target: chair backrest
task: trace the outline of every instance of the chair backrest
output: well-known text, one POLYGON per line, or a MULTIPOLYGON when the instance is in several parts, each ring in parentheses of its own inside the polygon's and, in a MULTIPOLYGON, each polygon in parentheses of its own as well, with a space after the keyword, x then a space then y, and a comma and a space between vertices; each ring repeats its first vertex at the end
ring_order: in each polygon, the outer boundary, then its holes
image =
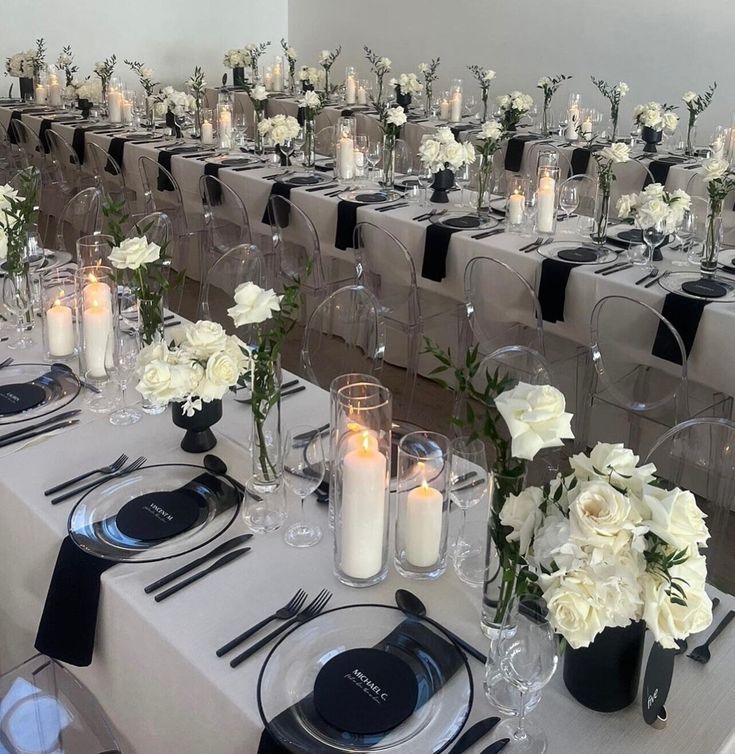
POLYGON ((81 184, 81 166, 77 154, 63 137, 53 130, 46 130, 45 135, 46 142, 49 148, 49 153, 53 167, 57 172, 59 182, 67 185, 70 190, 76 190, 81 184))
POLYGON ((127 204, 128 196, 122 169, 118 162, 96 143, 89 141, 86 146, 91 157, 97 183, 103 190, 106 195, 116 202, 123 201, 127 204))
POLYGON ((330 157, 334 157, 335 151, 335 126, 327 126, 317 131, 315 135, 315 147, 316 153, 322 155, 330 157))
POLYGON ((171 245, 173 241, 174 234, 172 224, 170 218, 163 212, 155 212, 149 214, 134 223, 134 233, 137 235, 145 235, 148 241, 156 244, 163 249, 167 257, 171 258, 172 252, 171 245))
POLYGON ((735 518, 732 511, 732 502, 735 498, 735 423, 724 418, 701 417, 685 421, 668 430, 656 441, 646 457, 645 462, 655 464, 658 478, 667 489, 678 487, 694 492, 698 504, 707 516, 706 522, 711 537, 704 552, 708 563, 708 582, 730 594, 735 593, 731 576, 733 545, 735 541, 735 518))
POLYGON ((268 207, 274 250, 281 276, 285 280, 293 280, 298 277, 301 281, 303 287, 314 290, 323 288, 325 281, 319 238, 314 224, 305 212, 283 196, 274 195, 269 198, 268 207))
POLYGON ((415 268, 413 259, 403 243, 387 230, 371 222, 361 222, 356 224, 353 235, 353 251, 355 258, 356 281, 368 288, 380 303, 385 317, 390 320, 392 312, 400 309, 404 311, 409 324, 417 323, 422 315, 415 268))
MULTIPOLYGON (((217 322, 230 331, 235 331, 234 323, 227 313, 227 309, 233 306, 233 299, 236 288, 243 283, 252 282, 263 288, 265 276, 265 263, 256 245, 243 244, 233 247, 224 253, 208 268, 206 276, 202 281, 197 318, 217 322)), ((253 343, 252 328, 241 328, 238 334, 245 343, 253 343)))
POLYGON ((607 296, 599 300, 592 311, 590 329, 591 383, 588 394, 605 395, 627 410, 638 413, 647 413, 666 406, 674 406, 678 417, 687 417, 687 357, 683 342, 676 328, 658 312, 647 304, 626 296, 607 296), (652 349, 660 333, 665 334, 681 359, 680 365, 653 355, 652 349), (656 369, 655 379, 647 374, 649 366, 656 369))
POLYGON ((301 355, 303 368, 307 379, 327 390, 335 377, 346 372, 356 372, 373 375, 381 371, 385 346, 384 329, 379 303, 365 286, 356 285, 340 288, 319 304, 310 317, 305 330, 301 355))
POLYGON ((202 203, 205 229, 206 229, 209 252, 217 256, 234 247, 243 244, 251 244, 251 234, 248 214, 243 202, 237 193, 215 176, 205 174, 200 177, 199 186, 202 203))
POLYGON ((102 229, 102 192, 97 188, 87 188, 74 195, 66 204, 58 220, 57 227, 56 248, 61 251, 67 251, 74 254, 76 249, 76 241, 83 236, 89 236, 101 233, 102 229))
POLYGON ((355 113, 356 121, 357 133, 363 135, 367 136, 370 142, 382 142, 383 132, 379 122, 377 118, 362 112, 355 113))
POLYGON ((503 346, 524 345, 544 353, 543 322, 540 305, 533 287, 518 272, 502 261, 488 257, 474 257, 466 266, 464 276, 465 303, 468 321, 472 332, 483 353, 487 353, 503 346))
POLYGON ((576 214, 586 218, 594 218, 597 191, 598 185, 597 180, 588 175, 573 175, 565 180, 560 184, 559 191, 561 193, 562 188, 569 185, 576 186, 579 202, 577 207, 574 211, 576 214))
POLYGON ((706 200, 708 196, 707 184, 704 180, 704 176, 697 171, 693 171, 687 182, 685 191, 692 197, 700 197, 706 200))
POLYGON ((18 170, 14 176, 10 179, 9 184, 12 188, 22 193, 24 186, 29 183, 34 191, 37 198, 37 205, 40 198, 40 193, 42 182, 42 175, 40 170, 36 167, 32 166, 28 166, 18 170))
POLYGON ((402 139, 397 139, 395 143, 394 162, 395 175, 412 173, 414 160, 407 142, 402 139))
POLYGON ((563 180, 572 175, 571 163, 564 153, 558 148, 549 144, 532 144, 527 147, 528 150, 525 161, 525 172, 535 185, 537 178, 540 158, 545 154, 550 155, 554 155, 556 162, 560 169, 560 179, 563 180))
POLYGON ((12 132, 15 143, 24 156, 25 166, 32 166, 41 167, 45 153, 40 143, 39 137, 29 126, 19 119, 12 119, 9 124, 8 131, 12 132))
POLYGON ((176 230, 183 232, 188 232, 188 224, 184 208, 182 192, 178 183, 170 171, 149 157, 141 156, 138 162, 140 175, 144 193, 144 208, 145 212, 164 211, 169 215, 176 230))

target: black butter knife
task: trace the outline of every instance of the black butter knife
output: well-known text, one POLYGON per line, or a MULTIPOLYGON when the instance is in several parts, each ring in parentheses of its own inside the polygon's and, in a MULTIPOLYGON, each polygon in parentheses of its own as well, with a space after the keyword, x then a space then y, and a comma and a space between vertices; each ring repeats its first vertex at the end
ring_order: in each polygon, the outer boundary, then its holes
POLYGON ((467 750, 492 730, 500 721, 499 717, 493 716, 482 720, 470 727, 458 740, 454 746, 447 754, 461 754, 467 750))
POLYGON ((179 583, 154 596, 156 602, 162 601, 187 586, 246 554, 251 551, 250 546, 227 554, 220 558, 207 568, 193 575, 179 583))
POLYGON ((0 443, 7 441, 32 432, 38 429, 76 416, 81 413, 81 409, 77 409, 61 413, 31 426, 27 426, 5 434, 0 437, 0 443))
POLYGON ((503 738, 496 741, 486 748, 479 754, 497 754, 509 743, 510 739, 508 738, 503 738))
POLYGON ((236 536, 221 544, 208 553, 181 567, 152 583, 148 585, 144 588, 145 593, 149 594, 201 565, 207 561, 213 558, 223 554, 252 538, 253 534, 250 533, 242 535, 236 536))

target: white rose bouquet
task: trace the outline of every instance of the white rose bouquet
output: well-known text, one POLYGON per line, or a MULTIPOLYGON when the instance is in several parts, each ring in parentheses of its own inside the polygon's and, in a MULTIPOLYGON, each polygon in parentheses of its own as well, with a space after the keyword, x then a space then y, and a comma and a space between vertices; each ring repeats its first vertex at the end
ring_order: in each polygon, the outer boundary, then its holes
POLYGON ((390 79, 389 84, 395 89, 397 102, 403 106, 407 106, 410 102, 412 96, 422 93, 423 86, 414 73, 402 73, 396 78, 390 79))
POLYGON ((97 78, 88 77, 78 85, 76 89, 76 95, 81 100, 86 100, 91 103, 97 103, 101 102, 103 93, 102 86, 100 79, 97 78))
POLYGON ((499 109, 501 120, 506 131, 514 131, 517 125, 523 117, 530 111, 533 106, 533 100, 531 96, 518 91, 514 91, 496 98, 497 104, 499 109))
POLYGON ((258 123, 258 129, 259 133, 269 144, 277 146, 289 141, 297 136, 300 130, 300 126, 296 118, 282 114, 278 114, 272 117, 264 119, 258 123))
POLYGON ((243 68, 250 65, 251 62, 249 53, 245 50, 240 48, 234 48, 224 52, 223 64, 227 69, 243 68))
POLYGON ((615 176, 613 171, 614 165, 627 162, 630 158, 630 148, 627 144, 620 142, 613 142, 601 150, 591 153, 597 165, 597 176, 599 200, 593 221, 592 239, 598 243, 604 243, 607 235, 607 225, 609 217, 609 208, 612 186, 615 176))
POLYGON ((554 76, 544 76, 540 78, 537 84, 537 88, 541 89, 544 97, 542 123, 542 131, 543 135, 549 135, 550 130, 549 125, 548 113, 554 95, 564 81, 570 80, 572 76, 561 74, 554 76))
POLYGON ((249 95, 254 109, 256 113, 261 113, 265 111, 267 105, 268 95, 266 88, 261 83, 251 88, 249 95))
POLYGON ((334 51, 326 50, 322 50, 319 57, 319 63, 324 72, 324 91, 328 97, 331 93, 329 79, 330 71, 333 64, 341 53, 342 49, 341 44, 334 51))
POLYGON ((152 80, 154 74, 152 69, 141 62, 137 61, 133 61, 125 59, 124 62, 137 76, 140 84, 144 91, 146 96, 149 97, 153 94, 155 88, 159 82, 155 82, 152 80))
POLYGON ((299 79, 302 84, 302 91, 305 92, 309 90, 313 90, 316 86, 318 86, 321 79, 320 73, 316 68, 307 66, 302 66, 299 71, 299 79))
POLYGON ((685 92, 682 96, 682 100, 685 104, 688 110, 689 116, 688 121, 686 155, 694 155, 693 133, 696 123, 697 118, 711 103, 715 91, 718 84, 714 81, 704 94, 701 95, 691 91, 685 92))
POLYGON ((474 146, 469 143, 461 143, 456 141, 454 135, 449 127, 439 127, 434 134, 427 134, 423 136, 419 151, 421 162, 434 173, 447 169, 457 170, 467 164, 472 164, 476 158, 474 146))
POLYGON ((488 100, 490 87, 493 81, 496 77, 496 71, 475 65, 472 65, 467 68, 473 75, 477 81, 480 87, 483 106, 481 118, 483 122, 487 121, 488 113, 488 100))
POLYGON ((609 84, 603 80, 590 77, 593 83, 604 97, 608 100, 610 104, 612 130, 611 139, 613 143, 616 139, 618 123, 620 102, 622 98, 629 93, 629 86, 624 82, 620 82, 614 85, 609 84))
POLYGON ((207 403, 221 399, 229 389, 236 386, 241 377, 250 369, 251 363, 247 349, 237 336, 228 336, 220 324, 208 321, 199 321, 184 328, 180 340, 169 348, 163 341, 157 341, 143 348, 138 357, 137 372, 139 380, 136 389, 145 398, 155 405, 164 405, 170 402, 180 402, 184 415, 191 417, 207 403))
POLYGON ((660 132, 664 130, 671 132, 675 130, 678 124, 678 116, 672 111, 676 108, 673 106, 656 102, 649 102, 645 104, 636 106, 634 110, 634 118, 636 123, 645 128, 649 128, 655 131, 660 132))
POLYGON ((705 629, 711 621, 711 603, 704 590, 706 573, 704 557, 698 552, 710 535, 692 493, 679 489, 665 490, 657 483, 653 464, 638 466, 639 458, 621 444, 599 444, 588 454, 575 455, 570 459, 571 473, 541 487, 531 487, 507 498, 500 512, 500 524, 505 527, 507 544, 517 548, 518 555, 535 576, 531 580, 545 597, 553 627, 574 648, 586 647, 607 627, 623 627, 642 619, 663 648, 676 649, 676 640, 705 629))
POLYGON ((621 196, 617 204, 617 210, 619 218, 633 217, 637 225, 642 229, 658 226, 666 233, 673 232, 681 221, 684 211, 689 209, 691 205, 691 197, 684 191, 679 189, 668 193, 660 183, 654 183, 649 185, 637 194, 630 194, 621 196))
POLYGON ((196 101, 194 97, 184 92, 175 90, 172 86, 162 88, 156 98, 156 111, 159 116, 165 115, 168 111, 172 113, 176 116, 180 117, 195 110, 196 106, 196 101))
POLYGON ((30 50, 23 52, 19 52, 7 58, 6 57, 5 74, 12 77, 25 78, 32 78, 34 73, 34 50, 30 50))
POLYGON ((371 70, 376 77, 377 87, 377 96, 374 100, 374 103, 379 109, 382 104, 384 76, 391 71, 392 61, 388 58, 379 56, 366 46, 364 46, 365 57, 371 65, 371 70))

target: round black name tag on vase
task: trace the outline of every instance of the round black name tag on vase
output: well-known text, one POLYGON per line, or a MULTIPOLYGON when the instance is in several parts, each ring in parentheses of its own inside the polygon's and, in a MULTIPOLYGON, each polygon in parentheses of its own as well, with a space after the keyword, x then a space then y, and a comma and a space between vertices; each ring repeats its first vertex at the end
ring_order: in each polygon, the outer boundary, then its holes
POLYGON ((597 255, 594 250, 584 247, 577 247, 579 248, 564 249, 558 250, 557 257, 562 260, 573 263, 588 263, 596 261, 597 255))
POLYGON ((41 386, 30 383, 6 384, 0 388, 0 416, 18 414, 36 407, 42 403, 46 397, 46 392, 41 386))
POLYGON ((588 647, 578 649, 566 648, 564 654, 563 681, 574 699, 584 706, 599 712, 616 712, 628 707, 635 699, 638 691, 645 635, 645 624, 641 621, 623 627, 605 628, 588 647))
POLYGON ((182 440, 180 446, 184 451, 192 453, 201 453, 209 451, 217 445, 217 439, 210 428, 222 418, 222 400, 213 400, 209 402, 202 401, 202 408, 194 412, 192 416, 187 416, 183 411, 181 403, 173 403, 171 412, 173 423, 177 426, 187 431, 182 440))
POLYGON ((328 723, 339 730, 354 734, 367 735, 384 733, 395 728, 405 721, 415 710, 418 699, 418 687, 416 677, 406 662, 394 654, 371 648, 361 648, 345 651, 328 661, 318 673, 314 687, 314 704, 320 716, 328 723))
POLYGON ((648 657, 642 690, 642 711, 645 722, 653 726, 660 717, 665 720, 664 705, 667 699, 673 677, 675 650, 663 648, 658 642, 654 642, 648 657))
POLYGON ((201 510, 202 500, 192 491, 175 490, 167 492, 155 492, 142 495, 125 504, 116 515, 116 526, 123 535, 142 541, 155 541, 167 539, 178 535, 189 529, 197 522, 201 510))
POLYGON ((444 169, 435 173, 431 187, 433 191, 430 201, 434 203, 449 203, 448 191, 454 186, 454 172, 448 169, 444 169))
POLYGON ((728 293, 728 289, 723 285, 715 280, 702 278, 698 280, 683 282, 681 288, 685 293, 702 298, 720 298, 724 296, 728 293))

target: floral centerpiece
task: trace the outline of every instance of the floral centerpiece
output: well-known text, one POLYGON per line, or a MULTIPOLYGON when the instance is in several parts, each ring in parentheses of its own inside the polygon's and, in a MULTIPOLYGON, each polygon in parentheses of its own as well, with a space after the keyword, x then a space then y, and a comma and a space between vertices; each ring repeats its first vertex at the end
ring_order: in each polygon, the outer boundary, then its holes
POLYGON ((413 96, 421 93, 423 87, 415 73, 401 73, 398 78, 393 78, 389 81, 389 85, 393 87, 395 91, 397 104, 406 109, 410 106, 413 96))
POLYGON ((376 106, 382 105, 383 99, 383 85, 385 75, 391 71, 392 61, 386 57, 381 57, 376 54, 368 47, 364 45, 365 56, 369 63, 373 74, 375 75, 377 84, 377 96, 374 98, 376 106))
POLYGON ((547 137, 550 133, 549 120, 549 111, 553 97, 563 82, 571 79, 572 76, 560 74, 555 76, 544 76, 540 78, 537 84, 537 88, 541 89, 544 97, 542 120, 542 134, 547 137))
POLYGON ((107 88, 108 90, 109 83, 113 75, 117 59, 115 53, 112 56, 96 63, 94 66, 94 74, 100 79, 102 96, 101 101, 106 103, 107 88))
POLYGON ((334 51, 326 50, 321 50, 319 58, 319 63, 324 72, 324 90, 326 97, 330 97, 331 93, 329 78, 331 68, 343 49, 340 44, 334 51))
MULTIPOLYGON (((232 81, 234 86, 241 86, 245 85, 244 68, 251 66, 251 57, 249 51, 243 48, 233 48, 226 51, 223 58, 223 65, 234 72, 232 81)), ((223 86, 226 82, 226 75, 223 79, 223 86)))
POLYGON ((289 165, 289 159, 287 153, 283 150, 283 146, 298 136, 300 130, 300 126, 296 118, 282 114, 278 114, 270 118, 265 118, 258 123, 258 134, 264 139, 267 144, 274 146, 276 150, 280 155, 281 165, 289 165))
POLYGON ((489 93, 492 82, 496 77, 496 73, 494 70, 475 65, 472 65, 467 68, 473 75, 477 81, 480 87, 483 107, 481 118, 482 122, 486 122, 488 117, 488 103, 489 93))
POLYGON ((67 45, 62 48, 62 52, 58 56, 56 64, 59 69, 64 71, 65 77, 65 87, 71 87, 75 79, 75 75, 78 71, 78 66, 74 64, 73 54, 71 45, 67 45))
POLYGON ((604 97, 609 101, 610 105, 611 131, 610 139, 613 143, 616 139, 618 125, 620 100, 629 93, 629 87, 627 83, 621 82, 611 85, 601 79, 590 77, 593 83, 604 97))
POLYGON ((289 45, 287 41, 282 38, 281 41, 281 46, 288 65, 289 77, 289 90, 292 96, 296 93, 295 88, 295 78, 296 64, 298 56, 296 49, 289 45))
POLYGON ((34 68, 34 50, 30 50, 16 53, 6 59, 5 68, 5 75, 26 79, 33 78, 34 68))
POLYGON ((374 103, 379 115, 379 122, 383 132, 383 140, 382 161, 383 167, 382 184, 388 188, 393 187, 395 166, 395 144, 400 135, 400 130, 407 121, 407 116, 403 107, 398 105, 389 106, 385 103, 378 104, 376 100, 374 103))
POLYGON ((731 191, 735 190, 735 175, 727 160, 716 158, 709 158, 703 162, 704 175, 703 179, 706 183, 709 201, 703 252, 701 260, 701 271, 705 277, 712 277, 717 269, 717 260, 720 248, 722 231, 722 212, 724 199, 731 191))
POLYGON ((688 110, 689 115, 688 119, 686 153, 688 155, 693 155, 695 151, 695 147, 693 143, 694 129, 695 129, 697 117, 710 105, 718 83, 714 82, 703 95, 691 91, 685 92, 682 96, 682 100, 685 104, 688 110))
POLYGON ((477 151, 480 157, 480 163, 477 174, 477 211, 478 215, 484 214, 486 210, 484 203, 487 191, 491 190, 490 182, 493 171, 493 155, 501 148, 504 131, 500 123, 494 120, 483 122, 477 137, 479 144, 477 151))
POLYGON ((298 104, 303 113, 304 143, 303 142, 304 158, 303 163, 305 167, 313 167, 316 159, 315 119, 322 107, 322 101, 320 97, 316 92, 306 92, 298 104))
POLYGON ((645 143, 644 152, 656 152, 656 145, 661 141, 663 129, 673 133, 678 124, 678 117, 673 111, 676 107, 652 101, 642 105, 638 105, 634 110, 634 120, 641 128, 641 137, 645 143))
POLYGON ((418 67, 419 73, 423 74, 424 82, 424 89, 425 99, 424 116, 429 117, 431 113, 433 93, 433 82, 437 80, 438 76, 438 69, 440 62, 440 57, 432 59, 430 63, 421 63, 418 67))
POLYGON ((140 84, 146 96, 151 98, 158 83, 153 81, 153 69, 138 61, 133 61, 125 59, 124 62, 138 78, 140 84))
POLYGON ((320 84, 321 78, 321 73, 314 67, 306 66, 302 66, 299 71, 299 78, 301 85, 303 94, 307 91, 313 91, 320 84))
POLYGON ((423 135, 419 150, 420 162, 434 174, 432 202, 448 203, 447 191, 454 185, 454 172, 465 165, 473 163, 476 158, 474 146, 470 143, 461 143, 456 140, 450 127, 440 127, 432 134, 423 135))
POLYGON ((533 106, 533 100, 531 96, 518 91, 514 91, 507 94, 499 96, 496 101, 499 109, 500 117, 502 123, 505 131, 515 131, 518 124, 523 117, 530 111, 533 106))
POLYGON ((624 143, 614 142, 599 151, 591 153, 597 165, 597 180, 598 186, 595 207, 595 211, 591 236, 593 241, 598 244, 604 244, 607 239, 607 229, 609 218, 610 200, 613 181, 615 180, 614 165, 627 162, 630 158, 630 147, 624 143))

